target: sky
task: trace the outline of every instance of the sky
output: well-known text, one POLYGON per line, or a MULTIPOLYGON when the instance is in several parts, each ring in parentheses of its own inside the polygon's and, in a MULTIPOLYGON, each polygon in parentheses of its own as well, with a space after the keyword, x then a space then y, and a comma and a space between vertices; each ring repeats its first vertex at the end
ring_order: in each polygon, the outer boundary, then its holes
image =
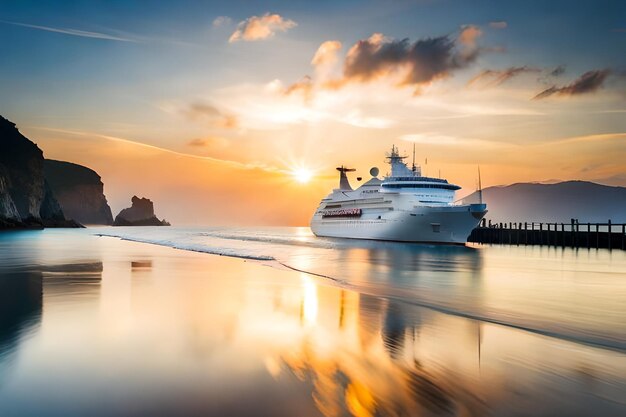
POLYGON ((422 0, 322 1, 180 1, 174 2, 138 1, 0 1, 0 114, 16 123, 21 132, 39 145, 46 157, 86 165, 100 173, 114 215, 129 204, 133 194, 153 199, 157 215, 178 224, 241 225, 306 225, 317 204, 338 182, 335 167, 345 165, 358 169, 350 179, 355 187, 374 165, 387 172, 383 154, 394 144, 409 156, 415 143, 418 162, 427 175, 440 176, 463 187, 459 197, 475 191, 479 164, 483 187, 521 182, 581 179, 626 187, 626 3, 622 1, 478 1, 422 0))

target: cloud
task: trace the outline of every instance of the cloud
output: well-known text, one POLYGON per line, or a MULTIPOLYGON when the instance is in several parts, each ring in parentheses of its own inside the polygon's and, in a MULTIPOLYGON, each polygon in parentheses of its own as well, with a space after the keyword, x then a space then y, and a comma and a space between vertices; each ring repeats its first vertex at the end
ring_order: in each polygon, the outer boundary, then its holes
POLYGON ((68 28, 60 28, 36 25, 18 22, 8 21, 1 20, 0 22, 12 25, 35 29, 45 31, 80 37, 126 42, 140 42, 139 40, 128 37, 119 36, 98 32, 94 32, 68 28))
POLYGON ((199 148, 206 148, 210 147, 213 148, 221 148, 225 147, 229 145, 229 141, 227 139, 219 137, 207 137, 205 138, 196 138, 191 140, 187 142, 187 146, 199 148))
POLYGON ((458 40, 463 44, 471 46, 475 46, 477 38, 479 38, 482 34, 481 29, 474 25, 464 26, 461 31, 458 40))
POLYGON ((208 142, 204 139, 197 138, 190 140, 187 144, 188 146, 197 147, 202 147, 207 146, 208 142))
POLYGON ((389 39, 378 33, 373 34, 370 38, 359 41, 350 48, 344 61, 343 74, 343 79, 337 86, 347 82, 367 82, 384 77, 400 75, 399 85, 403 86, 408 85, 419 88, 441 78, 448 77, 452 71, 464 68, 476 60, 480 50, 476 45, 476 41, 482 32, 474 26, 464 27, 456 39, 447 36, 421 39, 411 43, 407 38, 400 40, 389 39))
POLYGON ((227 129, 236 129, 239 125, 238 118, 234 115, 225 113, 214 106, 205 103, 197 102, 188 106, 183 112, 186 116, 192 120, 208 120, 212 126, 227 129))
POLYGON ((478 85, 484 87, 491 87, 498 86, 510 79, 516 76, 526 73, 537 73, 541 71, 540 69, 526 66, 519 66, 517 67, 511 67, 501 70, 489 70, 491 69, 484 70, 470 80, 467 84, 469 86, 473 86, 478 85))
POLYGON ((342 47, 341 42, 334 40, 323 42, 316 51, 311 62, 315 71, 315 77, 307 76, 285 89, 284 93, 304 92, 306 100, 323 90, 336 90, 344 88, 349 84, 363 84, 381 81, 400 87, 414 87, 414 95, 420 94, 422 89, 438 79, 449 77, 453 72, 467 67, 473 63, 482 52, 494 52, 493 48, 478 47, 477 40, 483 34, 479 27, 469 25, 462 28, 456 36, 448 35, 420 39, 412 42, 407 38, 398 40, 387 37, 380 33, 375 33, 368 38, 360 40, 350 47, 342 62, 339 53, 342 47))
MULTIPOLYGON (((326 41, 321 44, 317 50, 311 62, 315 69, 315 78, 318 83, 327 81, 331 76, 339 60, 338 53, 342 46, 341 42, 337 41, 326 41)), ((311 76, 306 75, 298 81, 285 88, 283 92, 287 95, 294 93, 302 93, 307 102, 311 99, 316 84, 311 76)))
POLYGON ((561 75, 565 72, 565 66, 563 65, 559 65, 550 71, 549 74, 550 76, 557 77, 561 75))
POLYGON ((311 99, 314 86, 313 82, 311 77, 307 75, 297 82, 287 87, 283 92, 287 95, 298 92, 303 94, 304 97, 307 102, 311 99))
POLYGON ((508 27, 508 23, 505 21, 491 21, 493 22, 489 22, 489 26, 494 29, 505 29, 508 27))
POLYGON ((226 16, 218 16, 213 20, 212 24, 214 27, 218 27, 229 24, 233 21, 232 20, 230 17, 226 16))
POLYGON ((317 50, 311 62, 311 64, 317 67, 326 65, 333 64, 338 61, 338 52, 342 46, 341 42, 332 40, 323 42, 317 50))
POLYGON ((533 99, 536 100, 546 98, 553 95, 570 96, 591 93, 596 91, 601 88, 604 82, 611 72, 607 69, 603 69, 601 70, 593 70, 585 73, 568 85, 561 87, 552 86, 536 95, 533 99))
POLYGON ((295 21, 284 18, 278 14, 271 14, 267 13, 262 16, 253 16, 239 23, 236 30, 229 39, 230 44, 241 40, 250 41, 254 41, 266 39, 273 37, 277 31, 285 32, 298 25, 295 21))

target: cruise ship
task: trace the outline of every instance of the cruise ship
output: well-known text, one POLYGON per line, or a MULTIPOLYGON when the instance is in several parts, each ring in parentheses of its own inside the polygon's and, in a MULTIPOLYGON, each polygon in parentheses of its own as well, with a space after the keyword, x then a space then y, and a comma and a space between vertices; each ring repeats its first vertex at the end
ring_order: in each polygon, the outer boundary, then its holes
POLYGON ((381 180, 378 178, 379 170, 375 167, 370 170, 371 178, 356 189, 352 189, 346 173, 356 171, 342 166, 337 168, 340 174, 339 186, 323 199, 313 215, 310 226, 315 236, 409 242, 421 242, 455 244, 465 244, 472 230, 476 227, 487 212, 486 204, 455 204, 455 192, 461 188, 444 179, 422 176, 420 167, 415 165, 415 149, 412 167, 408 167, 404 160, 408 156, 402 156, 394 145, 386 158, 391 167, 391 172, 381 180))

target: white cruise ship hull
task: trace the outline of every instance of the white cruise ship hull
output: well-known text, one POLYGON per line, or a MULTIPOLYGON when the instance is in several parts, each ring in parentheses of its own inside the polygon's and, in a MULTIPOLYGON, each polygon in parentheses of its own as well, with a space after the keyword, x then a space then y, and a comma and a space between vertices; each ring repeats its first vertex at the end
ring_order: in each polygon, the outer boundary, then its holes
POLYGON ((428 206, 416 207, 410 210, 395 210, 384 213, 377 211, 368 214, 366 209, 360 217, 335 217, 325 218, 319 213, 314 214, 310 227, 315 236, 392 241, 465 244, 471 232, 479 223, 486 213, 486 207, 483 203, 458 206, 428 206))

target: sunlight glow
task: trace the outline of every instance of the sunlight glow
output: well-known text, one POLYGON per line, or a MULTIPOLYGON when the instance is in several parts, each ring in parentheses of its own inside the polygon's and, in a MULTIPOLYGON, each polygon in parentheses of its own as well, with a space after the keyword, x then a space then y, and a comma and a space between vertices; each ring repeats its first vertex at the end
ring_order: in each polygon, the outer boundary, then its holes
POLYGON ((312 171, 308 169, 303 167, 299 167, 292 170, 291 173, 295 180, 301 183, 308 183, 311 179, 313 175, 312 171))

